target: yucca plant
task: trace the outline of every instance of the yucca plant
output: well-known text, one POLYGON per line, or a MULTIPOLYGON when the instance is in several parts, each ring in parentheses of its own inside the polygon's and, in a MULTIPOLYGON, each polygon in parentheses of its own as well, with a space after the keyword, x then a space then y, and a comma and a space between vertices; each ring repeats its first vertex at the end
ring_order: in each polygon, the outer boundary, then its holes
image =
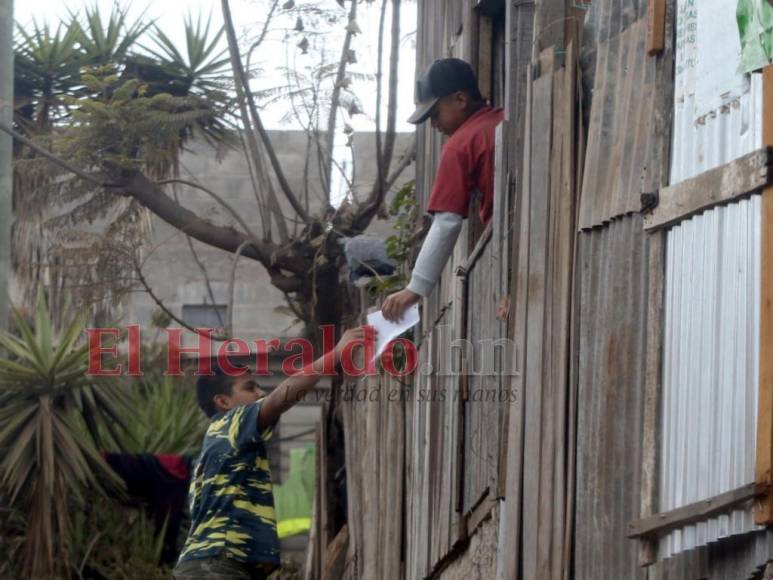
POLYGON ((127 18, 128 10, 115 4, 105 20, 97 4, 91 8, 85 8, 85 17, 81 25, 77 15, 71 14, 71 20, 78 23, 80 33, 78 38, 82 56, 83 64, 93 66, 102 66, 114 63, 120 63, 135 49, 138 41, 152 25, 152 22, 145 21, 142 14, 138 19, 131 22, 127 18))
POLYGON ((61 21, 54 30, 47 24, 40 25, 34 21, 26 28, 17 26, 15 48, 15 107, 17 114, 16 119, 25 130, 36 132, 49 130, 53 121, 66 112, 60 96, 70 93, 78 84, 79 69, 82 59, 78 44, 80 29, 76 21, 67 22, 61 21))
POLYGON ((68 565, 67 541, 71 526, 71 508, 84 500, 86 490, 101 494, 122 489, 123 484, 102 459, 98 450, 108 444, 105 438, 116 439, 122 426, 122 406, 128 402, 123 389, 118 383, 101 382, 87 374, 89 351, 82 341, 85 319, 77 316, 57 338, 53 334, 50 314, 40 291, 32 326, 19 311, 13 312, 18 335, 0 331, 0 349, 7 351, 0 361, 0 482, 9 495, 11 504, 19 506, 27 513, 23 557, 25 577, 57 577, 68 565))
MULTIPOLYGON (((200 14, 195 24, 189 14, 185 19, 185 49, 181 53, 173 41, 158 27, 154 27, 152 37, 156 47, 150 47, 146 49, 170 75, 176 77, 185 91, 183 94, 206 94, 213 90, 221 91, 226 88, 224 82, 229 62, 227 50, 221 43, 224 31, 222 27, 214 34, 210 35, 210 17, 203 22, 200 14)), ((168 90, 173 94, 178 94, 173 90, 168 90)))

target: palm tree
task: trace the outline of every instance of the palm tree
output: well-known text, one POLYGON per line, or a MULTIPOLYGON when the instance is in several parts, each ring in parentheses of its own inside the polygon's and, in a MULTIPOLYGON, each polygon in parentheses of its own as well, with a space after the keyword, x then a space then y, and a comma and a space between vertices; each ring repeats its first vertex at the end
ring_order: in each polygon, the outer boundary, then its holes
POLYGON ((16 310, 14 314, 19 336, 0 331, 0 345, 9 355, 0 360, 0 447, 3 459, 0 463, 0 483, 13 504, 18 504, 27 515, 23 556, 26 578, 55 577, 68 567, 67 541, 72 525, 70 507, 84 500, 86 489, 105 495, 108 490, 121 490, 122 483, 101 458, 99 450, 120 437, 127 398, 123 388, 114 383, 99 382, 87 374, 89 356, 87 345, 81 344, 85 318, 80 315, 68 325, 59 337, 55 338, 43 293, 39 291, 33 326, 16 310))
MULTIPOLYGON (((212 31, 208 21, 186 19, 186 48, 181 55, 162 31, 141 17, 133 22, 127 19, 126 11, 116 6, 106 18, 97 7, 85 11, 84 17, 72 14, 55 28, 33 22, 27 29, 17 25, 16 43, 15 124, 17 131, 61 155, 66 144, 66 133, 78 120, 78 113, 85 107, 103 111, 113 103, 158 96, 156 103, 179 133, 169 150, 152 157, 155 180, 175 174, 177 156, 182 146, 194 131, 221 145, 230 143, 230 100, 219 78, 227 62, 217 47, 223 31, 212 31), (175 97, 162 103, 163 95, 175 97)), ((112 317, 121 296, 137 282, 125 273, 133 271, 129 262, 116 261, 115 257, 140 252, 150 230, 147 212, 135 201, 110 194, 88 182, 70 178, 27 147, 17 144, 14 196, 17 215, 14 244, 14 260, 19 287, 34 287, 45 277, 52 289, 50 298, 57 307, 69 299, 92 304, 92 317, 112 317), (100 237, 77 233, 80 223, 103 219, 111 225, 100 237), (52 216, 52 208, 65 201, 69 211, 52 216), (106 276, 105 265, 114 276, 106 276)), ((130 158, 141 153, 141 149, 121 152, 130 158)), ((125 112, 136 104, 126 101, 125 112)))

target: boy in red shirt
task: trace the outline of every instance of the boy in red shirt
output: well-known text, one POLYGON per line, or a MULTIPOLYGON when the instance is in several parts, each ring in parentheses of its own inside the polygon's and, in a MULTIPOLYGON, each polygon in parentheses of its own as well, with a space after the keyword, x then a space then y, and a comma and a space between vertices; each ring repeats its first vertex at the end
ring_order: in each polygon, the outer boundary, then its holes
POLYGON ((495 128, 503 120, 503 109, 487 106, 482 97, 474 74, 469 64, 459 59, 448 58, 434 61, 417 81, 416 93, 418 102, 416 110, 408 120, 417 125, 429 119, 435 129, 449 137, 443 148, 427 210, 434 215, 433 222, 421 249, 410 282, 406 288, 389 296, 382 305, 382 314, 389 320, 396 321, 401 319, 405 310, 429 294, 439 278, 455 244, 473 195, 480 195, 480 218, 485 224, 490 220, 493 208, 493 192, 495 128))

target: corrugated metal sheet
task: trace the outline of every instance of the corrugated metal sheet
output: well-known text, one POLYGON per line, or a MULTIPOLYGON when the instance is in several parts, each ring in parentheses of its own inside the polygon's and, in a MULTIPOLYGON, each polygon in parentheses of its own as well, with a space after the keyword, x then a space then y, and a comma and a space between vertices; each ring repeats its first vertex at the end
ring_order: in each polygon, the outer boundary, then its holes
POLYGON ((761 75, 740 75, 736 73, 740 48, 736 26, 726 25, 735 22, 735 3, 724 0, 702 0, 700 4, 686 0, 678 0, 676 67, 672 157, 670 183, 677 183, 707 170, 729 162, 760 147, 762 143, 762 90, 761 75))
MULTIPOLYGON (((759 353, 760 245, 761 196, 757 195, 741 202, 711 210, 677 225, 667 235, 664 311, 663 399, 660 509, 665 511, 728 491, 754 480, 759 353)), ((659 548, 660 558, 726 537, 754 529, 750 510, 737 510, 730 516, 723 516, 676 531, 662 540, 659 548)))
MULTIPOLYGON (((673 228, 667 235, 668 268, 666 276, 667 302, 664 359, 663 455, 661 466, 661 510, 665 510, 719 493, 753 480, 757 383, 757 360, 746 354, 758 355, 759 287, 759 197, 707 212, 673 228), (749 351, 735 350, 741 342, 749 351)), ((739 43, 735 27, 725 25, 735 20, 735 4, 720 0, 708 0, 700 3, 678 0, 674 117, 670 182, 676 183, 733 160, 761 146, 762 95, 760 78, 737 75, 739 43)), ((754 528, 749 511, 737 510, 733 515, 674 532, 662 540, 658 551, 661 557, 754 528)))
MULTIPOLYGON (((656 133, 664 122, 662 112, 658 104, 659 90, 658 81, 664 77, 660 70, 666 63, 648 57, 646 49, 647 19, 639 19, 623 31, 604 40, 595 48, 596 59, 579 217, 579 228, 586 229, 600 225, 619 216, 641 209, 640 193, 656 190, 661 181, 660 168, 665 166, 661 158, 668 153, 658 146, 656 133)), ((596 36, 606 37, 606 28, 601 28, 596 36)), ((612 3, 601 2, 602 8, 612 3)))
POLYGON ((647 0, 633 0, 622 2, 618 1, 596 0, 591 2, 584 21, 583 38, 585 44, 590 47, 597 47, 623 32, 636 21, 645 17, 647 13, 647 0))
POLYGON ((727 538, 696 549, 678 554, 666 560, 657 563, 650 568, 649 580, 743 580, 761 580, 766 563, 773 560, 773 531, 765 530, 748 534, 727 538))
POLYGON ((639 515, 642 454, 642 430, 647 300, 647 236, 642 230, 641 215, 622 216, 605 227, 579 233, 577 259, 577 316, 580 330, 578 359, 577 492, 575 523, 574 576, 576 580, 620 579, 633 580, 646 577, 646 573, 638 564, 638 545, 625 537, 626 524, 639 515))
POLYGON ((762 90, 761 75, 755 74, 745 80, 746 88, 742 94, 729 96, 727 103, 719 108, 703 114, 696 111, 696 95, 685 95, 683 100, 674 105, 673 146, 670 180, 672 184, 695 176, 703 172, 729 162, 757 149, 762 146, 762 90))

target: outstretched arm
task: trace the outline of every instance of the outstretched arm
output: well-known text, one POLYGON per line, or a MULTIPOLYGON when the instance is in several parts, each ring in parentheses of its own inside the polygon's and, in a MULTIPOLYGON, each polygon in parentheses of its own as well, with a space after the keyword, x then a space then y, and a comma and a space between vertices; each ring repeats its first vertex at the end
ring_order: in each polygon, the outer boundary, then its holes
POLYGON ((335 348, 326 353, 300 372, 286 379, 263 400, 258 418, 258 428, 262 429, 275 423, 283 413, 300 401, 308 391, 312 389, 323 375, 326 369, 334 369, 344 349, 351 342, 365 339, 365 326, 347 330, 342 336, 335 348))
POLYGON ((401 319, 406 309, 430 293, 437 282, 453 250, 462 227, 463 217, 459 214, 448 212, 435 213, 432 225, 422 246, 413 271, 411 280, 406 289, 391 295, 385 300, 382 306, 382 312, 387 320, 396 321, 401 319))

